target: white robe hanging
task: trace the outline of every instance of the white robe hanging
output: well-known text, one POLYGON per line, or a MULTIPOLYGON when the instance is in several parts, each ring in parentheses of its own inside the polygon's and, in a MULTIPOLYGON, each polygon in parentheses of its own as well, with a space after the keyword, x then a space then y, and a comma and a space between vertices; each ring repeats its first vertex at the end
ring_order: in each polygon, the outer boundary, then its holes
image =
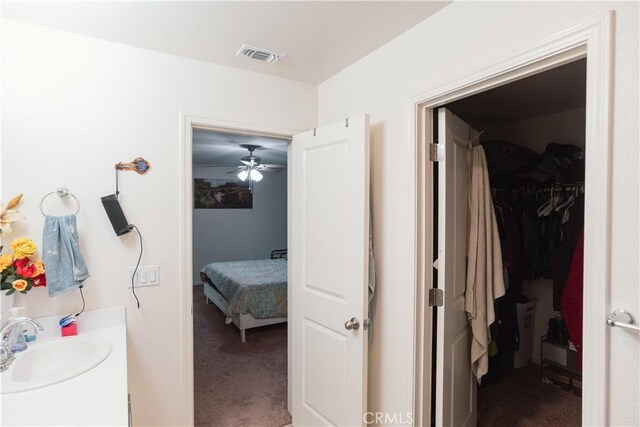
POLYGON ((469 212, 467 262, 467 276, 465 298, 465 306, 472 329, 471 362, 473 372, 479 382, 488 370, 489 346, 491 339, 489 326, 495 321, 494 300, 505 294, 501 248, 491 193, 486 159, 483 148, 479 146, 471 146, 469 150, 469 167, 470 171, 469 194, 469 212))

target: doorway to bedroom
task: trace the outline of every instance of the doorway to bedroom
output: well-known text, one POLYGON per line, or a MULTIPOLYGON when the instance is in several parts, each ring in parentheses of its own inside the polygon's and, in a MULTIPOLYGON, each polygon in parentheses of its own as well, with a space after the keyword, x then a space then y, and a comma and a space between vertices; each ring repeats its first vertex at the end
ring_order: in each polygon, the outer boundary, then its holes
POLYGON ((193 275, 194 387, 194 421, 196 426, 261 425, 283 426, 292 422, 287 407, 287 152, 289 139, 260 134, 196 128, 192 130, 193 196, 193 275))

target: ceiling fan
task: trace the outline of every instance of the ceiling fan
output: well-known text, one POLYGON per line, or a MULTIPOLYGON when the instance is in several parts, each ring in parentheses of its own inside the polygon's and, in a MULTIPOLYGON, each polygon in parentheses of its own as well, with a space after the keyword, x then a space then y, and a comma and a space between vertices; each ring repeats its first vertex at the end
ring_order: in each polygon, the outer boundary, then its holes
MULTIPOLYGON (((286 164, 266 164, 261 162, 261 158, 254 155, 254 151, 264 148, 261 145, 241 144, 240 146, 248 150, 250 154, 241 158, 240 160, 242 164, 238 166, 234 170, 227 172, 228 174, 235 173, 243 182, 248 180, 250 189, 253 190, 253 183, 261 181, 264 178, 262 172, 273 172, 277 173, 287 169, 286 164)), ((205 165, 210 167, 217 166, 215 165, 205 165)))
POLYGON ((237 166, 237 169, 228 173, 238 172, 237 175, 244 182, 248 177, 250 181, 259 182, 263 177, 261 172, 279 172, 286 169, 286 164, 267 164, 261 163, 261 158, 254 155, 253 153, 256 149, 260 149, 263 147, 258 145, 242 144, 241 146, 249 151, 249 155, 245 156, 240 159, 243 165, 237 166))

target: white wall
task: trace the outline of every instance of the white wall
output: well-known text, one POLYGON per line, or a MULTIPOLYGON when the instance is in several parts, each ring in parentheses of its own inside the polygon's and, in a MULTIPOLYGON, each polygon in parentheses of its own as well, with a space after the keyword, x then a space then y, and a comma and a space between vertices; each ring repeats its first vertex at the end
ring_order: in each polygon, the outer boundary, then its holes
POLYGON ((497 126, 487 126, 482 128, 484 132, 482 140, 489 140, 496 139, 503 140, 524 146, 538 153, 543 153, 548 143, 573 144, 583 148, 585 144, 585 128, 586 108, 578 108, 504 124, 497 126))
MULTIPOLYGON (((638 3, 554 2, 454 2, 433 16, 320 85, 319 92, 319 125, 325 124, 357 113, 370 112, 372 125, 371 150, 372 193, 375 248, 378 272, 376 335, 371 348, 369 366, 369 407, 373 410, 403 413, 412 409, 413 262, 414 198, 412 130, 408 126, 410 116, 409 99, 491 65, 570 27, 600 15, 611 9, 616 9, 614 112, 612 167, 613 176, 612 221, 611 306, 624 307, 640 315, 639 271, 638 186, 638 86, 639 64, 638 3)), ((640 425, 640 373, 636 357, 640 350, 637 335, 618 330, 611 332, 610 371, 610 424, 640 425)))
MULTIPOLYGON (((207 264, 213 262, 264 259, 269 258, 273 249, 287 249, 287 172, 283 171, 278 173, 265 172, 261 181, 254 184, 252 209, 193 209, 193 263, 194 283, 200 283, 199 271, 207 264)), ((226 174, 232 167, 219 168, 194 165, 193 176, 197 178, 205 178, 228 179, 236 176, 226 174)))
MULTIPOLYGON (((313 85, 201 62, 7 20, 2 20, 2 83, 2 201, 21 191, 26 193, 21 207, 28 220, 16 228, 14 237, 28 235, 40 243, 43 220, 37 206, 44 193, 64 184, 79 198, 82 208, 78 217, 80 240, 92 276, 86 283, 87 310, 125 305, 127 313, 129 382, 136 425, 183 425, 193 414, 187 414, 179 391, 185 379, 181 378, 178 311, 182 284, 179 275, 179 237, 180 123, 183 114, 285 129, 308 129, 316 124, 317 88, 313 85), (98 198, 114 191, 114 162, 131 160, 140 154, 151 162, 152 170, 144 177, 131 172, 121 174, 121 202, 129 220, 139 227, 145 238, 145 254, 141 263, 160 265, 160 286, 137 290, 142 305, 139 311, 124 282, 126 268, 135 264, 138 253, 137 236, 133 233, 119 238, 115 236, 98 198)), ((38 289, 27 296, 17 298, 17 304, 27 306, 27 315, 43 316, 78 310, 80 302, 77 293, 49 299, 44 290, 38 289)))

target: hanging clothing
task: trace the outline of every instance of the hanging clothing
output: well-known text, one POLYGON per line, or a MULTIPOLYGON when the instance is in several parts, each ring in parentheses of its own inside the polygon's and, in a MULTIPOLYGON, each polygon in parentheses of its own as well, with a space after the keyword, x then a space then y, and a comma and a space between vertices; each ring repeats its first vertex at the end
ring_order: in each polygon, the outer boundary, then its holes
POLYGON ((487 373, 489 361, 489 346, 491 341, 490 326, 495 320, 494 301, 505 294, 505 290, 500 240, 491 194, 487 164, 484 149, 480 146, 471 146, 469 150, 469 168, 470 172, 469 191, 468 244, 467 253, 467 271, 465 301, 465 309, 468 315, 472 330, 471 360, 472 370, 478 381, 487 373))
POLYGON ((571 212, 569 221, 562 225, 562 239, 553 263, 553 310, 560 310, 562 306, 561 300, 566 282, 571 268, 572 260, 578 240, 584 227, 584 197, 580 195, 577 199, 571 212))
MULTIPOLYGON (((376 282, 374 250, 373 249, 373 228, 372 219, 369 222, 369 259, 368 282, 368 316, 369 320, 368 333, 368 342, 371 343, 373 339, 373 321, 375 314, 373 301, 375 296, 376 282)), ((371 212, 369 217, 372 218, 371 212)))
POLYGON ((504 201, 494 200, 494 208, 498 225, 499 234, 501 239, 502 252, 503 260, 509 273, 517 273, 520 267, 522 255, 521 245, 520 231, 514 214, 513 207, 504 201))
POLYGON ((578 367, 581 368, 582 364, 583 321, 582 323, 583 311, 583 277, 584 255, 584 234, 582 233, 579 238, 575 248, 568 277, 562 295, 561 303, 562 307, 561 312, 567 326, 570 338, 576 349, 578 358, 578 367))

